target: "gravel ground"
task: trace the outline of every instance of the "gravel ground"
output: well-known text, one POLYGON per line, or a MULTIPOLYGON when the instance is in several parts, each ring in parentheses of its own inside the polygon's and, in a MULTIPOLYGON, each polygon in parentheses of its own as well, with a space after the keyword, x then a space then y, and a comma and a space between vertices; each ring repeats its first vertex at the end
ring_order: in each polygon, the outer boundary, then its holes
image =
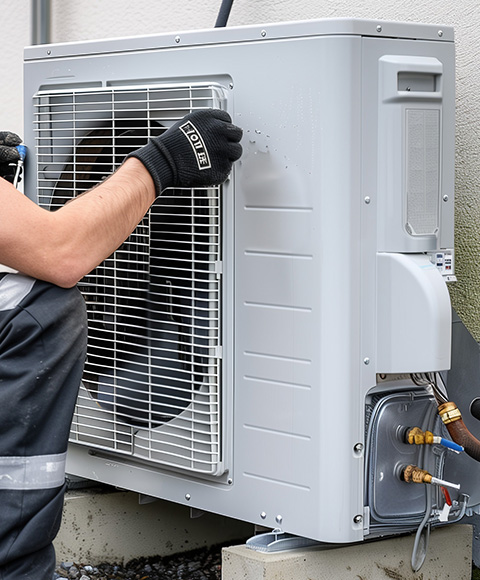
POLYGON ((62 562, 55 571, 54 580, 66 579, 73 580, 121 580, 125 579, 132 580, 221 580, 221 546, 201 549, 170 556, 133 559, 124 565, 112 563, 103 563, 96 566, 83 563, 62 562))
MULTIPOLYGON (((137 558, 124 565, 105 563, 94 566, 79 563, 65 562, 58 566, 54 575, 54 580, 122 580, 126 579, 131 580, 221 580, 221 546, 211 547, 166 557, 137 558)), ((472 564, 472 580, 480 580, 480 569, 472 564)))

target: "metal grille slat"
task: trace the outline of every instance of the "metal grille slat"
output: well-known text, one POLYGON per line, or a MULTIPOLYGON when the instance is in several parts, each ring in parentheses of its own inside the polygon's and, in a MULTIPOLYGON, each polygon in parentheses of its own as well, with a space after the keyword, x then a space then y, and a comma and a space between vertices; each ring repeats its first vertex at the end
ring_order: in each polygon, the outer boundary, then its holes
MULTIPOLYGON (((94 448, 129 456, 146 462, 215 476, 223 473, 221 434, 221 268, 221 188, 196 188, 166 191, 155 203, 135 231, 119 249, 79 283, 87 305, 89 332, 87 361, 71 430, 71 441, 94 448)), ((143 145, 192 110, 223 106, 223 90, 215 85, 187 85, 116 87, 87 89, 63 89, 39 92, 34 99, 39 205, 55 210, 101 181, 119 166, 129 152, 143 145)))

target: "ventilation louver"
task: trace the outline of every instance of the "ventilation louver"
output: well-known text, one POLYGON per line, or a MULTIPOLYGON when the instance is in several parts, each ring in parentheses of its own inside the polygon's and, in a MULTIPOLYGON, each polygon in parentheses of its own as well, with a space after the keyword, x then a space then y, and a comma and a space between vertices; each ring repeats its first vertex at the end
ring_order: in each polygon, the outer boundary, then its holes
MULTIPOLYGON (((221 445, 221 267, 220 188, 166 190, 131 236, 117 251, 78 284, 87 302, 89 326, 89 345, 86 365, 71 432, 71 441, 103 450, 126 454, 141 460, 216 476, 223 472, 221 445)), ((39 199, 42 206, 54 210, 107 177, 122 161, 128 152, 141 146, 193 109, 223 106, 223 91, 216 85, 177 85, 41 91, 35 97, 35 119, 39 199)))

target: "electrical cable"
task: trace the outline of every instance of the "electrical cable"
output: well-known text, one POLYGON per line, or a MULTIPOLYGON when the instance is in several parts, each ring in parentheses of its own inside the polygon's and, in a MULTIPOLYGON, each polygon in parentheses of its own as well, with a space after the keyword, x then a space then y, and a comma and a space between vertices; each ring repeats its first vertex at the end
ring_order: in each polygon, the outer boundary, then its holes
POLYGON ((426 507, 425 514, 417 530, 411 557, 411 564, 412 570, 416 573, 422 566, 425 560, 429 543, 430 531, 430 524, 428 523, 431 516, 432 504, 432 488, 429 486, 425 486, 426 496, 426 507), (423 545, 420 544, 423 538, 423 545))
MULTIPOLYGON (((423 566, 426 556, 429 542, 430 530, 430 526, 425 530, 431 516, 432 506, 433 488, 429 485, 425 485, 425 500, 426 502, 425 515, 420 523, 416 533, 411 558, 411 566, 413 571, 416 572, 423 566), (419 554, 420 543, 423 538, 423 543, 422 550, 419 554)), ((426 448, 422 445, 418 458, 421 465, 425 465, 425 458, 427 453, 426 448)), ((427 413, 425 417, 424 426, 425 428, 431 421, 435 410, 432 407, 427 413)))
POLYGON ((438 405, 448 402, 448 399, 446 395, 440 388, 438 385, 436 375, 435 373, 413 373, 410 375, 412 382, 418 386, 426 387, 430 387, 432 390, 436 401, 438 405))
MULTIPOLYGON (((416 533, 411 558, 411 567, 414 572, 418 572, 423 565, 426 558, 428 547, 431 527, 429 522, 432 515, 433 497, 434 490, 431 485, 424 485, 426 505, 424 517, 420 523, 416 533)), ((418 374, 412 374, 410 379, 418 386, 427 386, 432 383, 426 375, 418 374)), ((425 418, 424 429, 430 423, 435 412, 433 406, 425 418)), ((422 445, 419 457, 419 464, 423 465, 425 461, 426 447, 422 445)))
POLYGON ((438 394, 440 400, 444 402, 448 402, 449 400, 448 394, 444 380, 441 374, 442 373, 436 373, 434 374, 435 380, 435 388, 438 394), (441 385, 437 382, 437 376, 440 381, 441 385))
POLYGON ((225 27, 227 23, 233 3, 233 0, 222 0, 222 3, 220 7, 215 25, 215 28, 220 27, 225 27))

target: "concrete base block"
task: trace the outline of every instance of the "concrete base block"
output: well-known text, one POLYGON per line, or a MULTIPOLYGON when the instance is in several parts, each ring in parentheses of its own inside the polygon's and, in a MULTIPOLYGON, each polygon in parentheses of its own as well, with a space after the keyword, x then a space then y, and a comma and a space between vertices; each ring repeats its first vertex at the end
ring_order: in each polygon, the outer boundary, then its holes
POLYGON ((104 562, 114 562, 123 564, 134 558, 145 556, 163 556, 227 542, 244 541, 254 533, 254 527, 250 524, 211 514, 205 514, 192 519, 190 508, 160 500, 140 505, 138 494, 129 492, 88 490, 82 491, 71 491, 66 494, 62 525, 59 533, 54 543, 58 562, 67 561, 88 563, 94 565, 104 562))
POLYGON ((421 569, 415 574, 411 569, 411 555, 415 536, 407 536, 331 549, 312 548, 268 554, 254 551, 244 546, 235 546, 223 549, 222 580, 370 580, 471 580, 472 528, 468 525, 452 525, 432 531, 426 559, 421 569))

